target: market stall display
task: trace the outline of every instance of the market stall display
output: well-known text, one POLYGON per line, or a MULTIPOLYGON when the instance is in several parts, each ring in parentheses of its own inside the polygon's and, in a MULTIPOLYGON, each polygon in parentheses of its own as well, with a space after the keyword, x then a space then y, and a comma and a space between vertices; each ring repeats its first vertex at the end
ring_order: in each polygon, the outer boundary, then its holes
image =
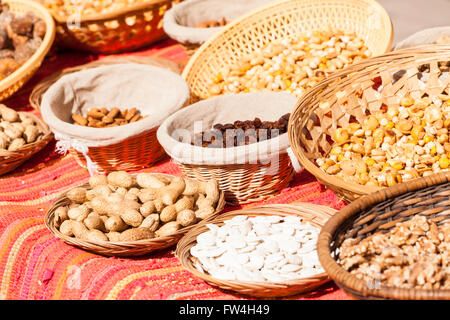
POLYGON ((300 163, 323 183, 349 201, 391 185, 448 169, 448 152, 450 145, 448 140, 449 108, 449 46, 430 46, 406 49, 368 60, 348 68, 316 86, 300 100, 291 116, 289 135, 291 146, 300 163))
POLYGON ((110 0, 74 2, 70 0, 39 0, 50 11, 56 22, 57 43, 72 49, 86 51, 101 54, 109 54, 134 50, 162 39, 166 36, 162 27, 164 13, 180 0, 136 0, 124 1, 110 0))
MULTIPOLYGON (((236 72, 236 66, 241 67, 242 61, 253 54, 261 52, 262 48, 281 41, 287 42, 283 46, 288 46, 290 42, 302 35, 306 35, 306 42, 313 38, 315 43, 308 47, 300 41, 299 46, 301 50, 288 51, 280 50, 281 46, 275 46, 274 52, 269 53, 269 57, 280 54, 279 59, 275 56, 273 62, 278 62, 280 70, 273 69, 274 65, 268 62, 264 67, 273 68, 271 77, 277 80, 282 80, 282 84, 274 83, 274 89, 270 83, 269 90, 279 91, 283 86, 286 90, 293 83, 290 75, 288 79, 282 79, 283 73, 280 66, 289 67, 282 60, 294 59, 294 66, 289 66, 297 68, 296 60, 302 61, 301 54, 309 50, 316 52, 314 57, 305 56, 310 59, 307 66, 302 66, 302 71, 306 73, 306 81, 315 76, 316 71, 322 74, 319 64, 323 63, 327 72, 332 69, 329 61, 320 61, 329 54, 325 50, 330 46, 332 41, 338 40, 336 45, 342 42, 339 36, 332 40, 333 34, 343 32, 359 39, 354 44, 349 41, 350 37, 343 39, 349 42, 350 50, 334 47, 329 49, 336 50, 333 54, 338 54, 343 51, 342 61, 335 63, 334 68, 339 69, 352 61, 355 55, 368 56, 375 56, 388 52, 391 48, 393 33, 392 25, 389 16, 379 4, 374 1, 356 1, 348 0, 328 2, 324 1, 296 0, 298 1, 279 1, 259 9, 231 23, 201 46, 190 60, 182 75, 191 88, 191 100, 205 99, 211 96, 211 90, 218 84, 227 79, 227 71, 236 72), (368 48, 368 53, 363 51, 358 50, 364 46, 368 48), (323 48, 319 50, 320 43, 323 43, 323 48), (294 58, 294 53, 300 58, 294 58), (285 80, 290 80, 289 86, 285 80), (327 33, 321 34, 328 29, 327 33)), ((240 84, 239 79, 232 80, 230 76, 227 92, 240 92, 241 86, 245 90, 246 84, 240 84)), ((267 87, 266 79, 262 79, 254 85, 259 90, 267 87)), ((237 75, 249 73, 248 63, 242 70, 238 70, 237 75)), ((255 66, 264 64, 265 60, 260 57, 255 61, 255 66)), ((304 77, 297 84, 302 89, 304 77)), ((220 94, 224 90, 215 90, 213 94, 220 94)), ((320 79, 311 79, 314 83, 320 79)), ((267 74, 265 69, 261 74, 267 74)), ((296 96, 301 96, 301 92, 296 96)))
POLYGON ((34 74, 40 66, 51 47, 55 36, 55 27, 54 22, 51 16, 44 7, 32 1, 24 0, 8 0, 2 2, 0 17, 1 28, 0 29, 1 63, 0 78, 0 101, 7 99, 22 87, 34 74))
MULTIPOLYGON (((218 123, 233 123, 237 120, 249 119, 256 117, 263 121, 273 121, 291 111, 297 100, 291 95, 283 93, 267 92, 255 92, 257 93, 234 94, 219 96, 198 102, 180 110, 165 120, 157 131, 158 140, 168 155, 176 162, 187 177, 203 181, 214 179, 218 181, 221 188, 225 193, 227 203, 237 205, 263 200, 275 195, 288 186, 294 175, 294 170, 288 152, 289 144, 287 133, 281 134, 272 138, 249 144, 245 144, 245 136, 250 137, 255 130, 228 130, 225 135, 230 134, 230 138, 240 140, 239 146, 226 148, 204 147, 200 145, 192 145, 196 135, 218 123)), ((266 129, 260 129, 267 138, 272 131, 279 133, 279 129, 274 129, 270 127, 266 129)), ((227 137, 217 136, 219 140, 227 137)))
POLYGON ((314 233, 336 212, 331 208, 305 203, 299 203, 288 205, 273 205, 261 206, 225 213, 215 218, 210 218, 194 228, 177 244, 176 254, 182 264, 189 272, 213 285, 225 290, 231 290, 242 294, 260 297, 276 297, 287 296, 313 290, 328 281, 328 277, 320 268, 316 268, 316 261, 315 241, 310 242, 314 237, 314 233), (282 233, 279 228, 287 228, 282 233), (234 261, 232 267, 229 261, 234 261), (218 268, 225 266, 224 270, 218 268), (218 245, 223 242, 223 246, 218 245))
POLYGON ((318 250, 320 262, 330 277, 341 287, 354 297, 362 299, 450 299, 448 276, 449 261, 448 257, 450 238, 448 197, 449 197, 449 172, 444 172, 388 188, 360 198, 343 209, 330 219, 323 228, 318 240, 318 250))
POLYGON ((57 237, 68 243, 99 254, 111 256, 136 256, 171 247, 188 231, 197 223, 202 220, 220 213, 224 207, 224 197, 214 179, 204 183, 163 174, 140 173, 132 175, 123 171, 114 171, 105 176, 100 175, 92 176, 87 184, 72 189, 66 192, 57 199, 47 213, 46 224, 50 231, 57 237))
POLYGON ((115 63, 98 66, 90 65, 78 71, 73 70, 55 80, 42 95, 40 110, 44 119, 53 131, 62 151, 73 151, 92 173, 119 170, 136 170, 141 169, 161 159, 164 155, 164 151, 156 139, 156 130, 165 118, 184 106, 189 97, 189 89, 183 79, 175 73, 164 68, 152 66, 151 60, 147 64, 133 63, 121 63, 115 63), (106 105, 115 106, 121 110, 136 108, 145 119, 127 124, 127 130, 123 130, 124 126, 96 128, 79 126, 72 123, 72 113, 80 114, 86 117, 89 109, 93 107, 101 108, 106 105), (64 103, 59 102, 64 94, 64 103))

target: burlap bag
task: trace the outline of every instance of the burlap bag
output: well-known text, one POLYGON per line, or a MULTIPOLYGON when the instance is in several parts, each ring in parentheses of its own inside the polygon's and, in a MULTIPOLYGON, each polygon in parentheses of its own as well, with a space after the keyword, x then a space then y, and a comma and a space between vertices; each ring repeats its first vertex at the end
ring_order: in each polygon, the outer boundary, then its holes
POLYGON ((219 96, 198 102, 188 107, 178 111, 163 122, 157 133, 158 140, 168 154, 178 163, 197 165, 226 165, 250 163, 254 164, 258 163, 267 164, 280 154, 288 152, 289 140, 287 133, 271 139, 243 146, 228 148, 204 148, 190 144, 195 134, 211 128, 215 124, 219 123, 223 124, 232 123, 237 120, 252 120, 257 116, 263 121, 276 121, 283 115, 291 112, 297 103, 297 99, 291 94, 270 92, 256 92, 252 93, 231 94, 219 96), (186 142, 179 142, 182 138, 186 142))
POLYGON ((439 27, 426 29, 416 33, 407 38, 400 42, 395 46, 395 50, 398 50, 418 46, 427 44, 431 44, 435 43, 438 38, 442 36, 450 36, 450 25, 445 27, 439 27))
POLYGON ((166 33, 172 38, 183 44, 190 44, 201 45, 224 27, 202 28, 195 28, 194 26, 200 23, 210 20, 220 20, 224 18, 229 22, 259 7, 275 0, 248 0, 244 1, 240 0, 187 0, 173 7, 165 13, 163 21, 163 27, 166 33))
MULTIPOLYGON (((103 66, 73 73, 62 77, 49 88, 42 98, 41 111, 43 119, 50 127, 58 141, 57 148, 63 152, 73 148, 86 156, 89 147, 99 147, 118 143, 128 138, 157 127, 170 115, 184 106, 188 99, 190 94, 188 85, 180 76, 169 70, 157 67, 139 64, 128 63, 103 66), (90 108, 95 107, 117 108, 122 109, 137 108, 146 118, 137 122, 123 126, 107 128, 98 128, 84 127, 71 124, 71 114, 80 112, 84 117, 90 108)), ((88 166, 93 165, 87 157, 88 166)))

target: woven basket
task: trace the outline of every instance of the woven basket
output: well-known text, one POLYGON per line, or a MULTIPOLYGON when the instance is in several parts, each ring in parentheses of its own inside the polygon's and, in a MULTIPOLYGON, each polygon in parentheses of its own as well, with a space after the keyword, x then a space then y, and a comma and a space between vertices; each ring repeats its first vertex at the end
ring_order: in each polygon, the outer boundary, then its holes
POLYGON ((320 30, 329 25, 347 32, 355 32, 357 36, 364 40, 366 45, 371 51, 373 55, 380 55, 390 50, 393 39, 393 27, 387 12, 376 2, 372 0, 290 0, 286 1, 279 1, 261 8, 240 18, 226 26, 222 31, 215 35, 201 46, 190 60, 182 75, 191 88, 192 101, 208 98, 209 94, 209 89, 213 81, 213 75, 238 62, 240 58, 258 50, 274 40, 289 37, 293 37, 307 31, 320 30))
MULTIPOLYGON (((74 237, 69 237, 61 233, 54 225, 54 214, 57 208, 67 205, 71 202, 66 195, 68 191, 62 194, 55 200, 45 216, 45 223, 47 228, 58 238, 69 244, 97 254, 108 256, 118 256, 122 257, 141 256, 155 251, 173 247, 182 237, 182 236, 196 226, 194 225, 186 227, 179 230, 174 234, 169 236, 153 238, 153 239, 125 242, 95 242, 78 239, 74 237)), ((216 206, 216 210, 210 217, 215 217, 224 209, 225 203, 223 192, 220 192, 220 196, 216 206)), ((80 186, 89 190, 91 189, 89 183, 86 183, 80 186)), ((157 174, 153 174, 157 176, 174 177, 166 174, 157 174)))
POLYGON ((345 181, 337 177, 328 175, 317 166, 315 160, 330 152, 333 132, 337 126, 345 127, 352 115, 360 125, 366 117, 365 110, 379 110, 383 104, 389 105, 398 103, 398 98, 410 93, 414 97, 419 97, 426 93, 432 97, 438 95, 448 85, 450 77, 441 82, 434 81, 441 73, 438 67, 438 62, 450 63, 450 46, 434 45, 396 51, 379 57, 372 58, 352 66, 328 78, 317 85, 299 101, 291 116, 288 129, 289 138, 293 152, 302 166, 311 173, 323 184, 334 191, 348 201, 352 201, 361 196, 377 191, 380 187, 362 185, 345 181), (424 88, 419 88, 417 75, 421 66, 430 64, 432 75, 424 88), (379 93, 371 87, 376 83, 382 86, 379 93))
POLYGON ((165 11, 171 8, 175 4, 183 0, 148 0, 143 3, 129 6, 120 10, 88 16, 82 16, 78 24, 73 22, 73 18, 60 16, 56 12, 52 11, 53 16, 56 21, 56 32, 58 44, 72 49, 86 51, 99 54, 109 54, 135 50, 139 48, 150 44, 166 37, 162 25, 162 21, 165 11))
MULTIPOLYGON (((158 142, 156 135, 157 128, 153 128, 136 136, 131 137, 116 144, 110 145, 103 147, 90 147, 88 155, 98 166, 98 172, 108 172, 120 170, 129 171, 138 170, 143 168, 160 160, 165 156, 165 152, 158 142)), ((177 64, 168 60, 143 57, 130 57, 106 58, 83 65, 61 71, 44 80, 36 86, 30 96, 30 104, 39 111, 42 98, 48 88, 63 76, 72 73, 88 69, 106 65, 128 63, 138 63, 167 68, 172 71, 178 73, 180 72, 180 66, 177 64)), ((86 161, 84 155, 72 149, 68 152, 76 156, 77 162, 83 167, 86 167, 86 161)))
POLYGON ((198 235, 209 230, 205 224, 215 224, 219 226, 223 225, 225 221, 239 215, 258 216, 284 216, 293 215, 298 216, 315 226, 322 227, 325 223, 336 211, 330 208, 306 203, 300 203, 288 205, 271 205, 256 207, 225 213, 216 218, 210 218, 195 227, 181 239, 177 246, 175 254, 185 268, 194 275, 200 278, 210 284, 224 290, 230 290, 242 294, 259 297, 279 297, 293 295, 303 293, 314 290, 330 280, 325 272, 311 277, 278 283, 271 283, 236 281, 221 280, 211 277, 209 274, 201 272, 195 267, 195 260, 197 259, 190 254, 190 249, 196 244, 196 240, 198 235))
POLYGON ((40 46, 36 52, 19 68, 7 77, 0 81, 0 102, 11 96, 21 88, 34 74, 39 68, 52 45, 55 37, 55 25, 51 16, 44 7, 35 2, 26 0, 7 0, 2 2, 9 4, 11 12, 15 14, 22 14, 31 11, 41 18, 46 24, 46 33, 40 46))
POLYGON ((48 126, 38 117, 34 115, 27 112, 18 112, 21 114, 26 115, 34 120, 39 130, 42 134, 34 143, 27 144, 18 150, 13 152, 11 151, 0 151, 0 175, 7 173, 15 169, 35 154, 44 148, 52 139, 53 135, 48 126))
POLYGON ((398 222, 409 221, 414 215, 421 215, 438 224, 450 221, 450 206, 448 201, 450 194, 450 173, 446 172, 418 179, 412 182, 400 184, 379 191, 359 199, 343 209, 329 220, 323 228, 318 241, 318 251, 319 259, 326 272, 338 285, 352 296, 361 299, 415 299, 419 300, 430 299, 450 299, 450 290, 440 290, 408 289, 391 287, 381 284, 379 288, 370 289, 366 282, 361 280, 344 270, 334 259, 336 251, 345 239, 354 237, 363 238, 376 233, 389 231, 398 222))

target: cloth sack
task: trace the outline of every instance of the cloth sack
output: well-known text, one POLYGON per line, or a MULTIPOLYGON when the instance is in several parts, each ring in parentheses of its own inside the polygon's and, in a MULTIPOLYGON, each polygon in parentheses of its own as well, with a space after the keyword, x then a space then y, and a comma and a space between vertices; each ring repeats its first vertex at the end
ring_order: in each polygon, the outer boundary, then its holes
POLYGON ((224 27, 200 28, 195 28, 195 25, 210 20, 220 20, 224 18, 229 22, 259 7, 268 4, 274 0, 248 0, 244 1, 240 0, 188 0, 174 6, 164 14, 163 27, 166 33, 172 38, 181 43, 188 44, 201 44, 206 41, 224 27))
POLYGON ((395 50, 397 50, 428 44, 433 44, 439 37, 444 36, 450 36, 450 25, 445 27, 440 27, 425 29, 421 31, 414 34, 400 42, 395 46, 395 50))
MULTIPOLYGON (((177 112, 164 121, 157 131, 158 140, 168 154, 176 161, 183 164, 204 165, 222 165, 252 163, 258 163, 267 164, 280 154, 288 152, 289 144, 288 133, 282 134, 275 138, 247 145, 228 148, 205 148, 189 144, 195 134, 211 128, 215 124, 219 123, 223 124, 232 123, 237 120, 252 120, 257 116, 263 121, 276 121, 283 115, 292 111, 298 100, 290 94, 277 92, 257 92, 253 93, 246 93, 222 95, 198 102, 177 112)), ((297 162, 295 158, 292 162, 297 162)))
POLYGON ((189 98, 190 94, 188 85, 178 74, 163 68, 134 63, 126 63, 103 66, 77 72, 63 76, 51 86, 43 96, 41 106, 41 113, 44 120, 54 133, 57 142, 57 150, 64 153, 72 148, 84 154, 90 172, 94 172, 96 168, 95 164, 87 157, 88 147, 100 147, 118 143, 128 138, 157 127, 170 115, 185 105, 189 98), (74 112, 85 116, 90 108, 102 108, 100 107, 126 109, 136 108, 147 118, 127 125, 108 128, 92 128, 72 124, 71 116, 74 112))

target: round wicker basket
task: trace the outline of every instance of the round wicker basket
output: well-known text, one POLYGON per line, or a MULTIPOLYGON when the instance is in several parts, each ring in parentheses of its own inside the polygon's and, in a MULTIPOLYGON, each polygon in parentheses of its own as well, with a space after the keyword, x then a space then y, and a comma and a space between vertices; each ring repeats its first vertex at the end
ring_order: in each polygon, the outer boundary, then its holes
POLYGON ((399 222, 407 221, 416 215, 421 215, 438 224, 442 224, 450 221, 450 205, 448 200, 450 195, 450 172, 445 172, 423 178, 417 179, 412 182, 400 184, 384 189, 359 199, 347 206, 331 218, 322 229, 318 242, 318 251, 319 259, 326 272, 338 285, 352 296, 361 299, 407 299, 411 300, 450 299, 450 289, 439 290, 413 289, 391 287, 381 283, 379 287, 372 288, 367 282, 359 279, 342 268, 335 260, 337 250, 345 239, 357 237, 362 239, 376 233, 387 232, 399 222))
POLYGON ((49 127, 37 116, 27 112, 19 112, 19 114, 25 114, 30 117, 34 120, 38 129, 42 134, 35 142, 25 145, 17 151, 0 151, 0 175, 7 173, 15 169, 35 154, 44 148, 52 139, 53 135, 49 127))
POLYGON ((374 0, 291 0, 287 1, 278 1, 258 9, 230 23, 201 46, 191 58, 182 75, 191 88, 192 101, 208 98, 209 94, 209 89, 213 81, 213 76, 231 65, 235 65, 241 57, 250 54, 274 40, 295 36, 304 32, 324 29, 327 25, 349 32, 353 32, 365 41, 366 46, 370 49, 373 55, 379 55, 390 51, 393 38, 393 29, 391 21, 386 11, 374 0))
POLYGON ((21 67, 4 79, 0 81, 0 101, 5 100, 19 90, 34 74, 39 68, 52 45, 55 37, 55 26, 53 18, 43 6, 33 1, 25 0, 7 0, 3 2, 9 4, 11 12, 15 14, 25 13, 31 11, 41 18, 46 24, 46 33, 42 42, 42 43, 36 52, 21 67))
MULTIPOLYGON (((131 137, 116 144, 103 147, 90 147, 88 155, 98 166, 98 172, 109 172, 117 170, 122 170, 129 171, 142 169, 162 159, 165 155, 164 150, 158 142, 156 134, 158 128, 153 128, 136 136, 131 137)), ((180 73, 180 66, 176 63, 164 59, 160 59, 144 57, 133 57, 106 58, 83 65, 63 70, 42 81, 35 87, 30 96, 30 105, 39 111, 42 98, 51 85, 65 75, 83 70, 111 64, 136 63, 145 64, 166 68, 176 73, 180 73)), ((86 160, 84 155, 70 148, 70 153, 76 157, 77 161, 82 167, 86 167, 86 160)))
POLYGON ((444 73, 450 61, 450 46, 436 45, 429 45, 415 48, 401 50, 390 53, 361 62, 331 76, 317 85, 309 92, 304 95, 291 115, 288 131, 291 147, 300 164, 326 186, 334 191, 348 201, 352 201, 361 196, 377 191, 381 187, 362 185, 351 182, 346 182, 338 177, 327 174, 317 166, 316 159, 326 155, 330 151, 333 132, 338 127, 345 127, 349 122, 351 117, 355 118, 358 123, 362 124, 371 110, 380 110, 383 104, 388 105, 398 103, 398 98, 410 93, 415 97, 422 97, 425 93, 432 97, 439 95, 448 85, 449 77, 442 81, 433 81, 444 73), (427 67, 431 74, 428 80, 423 77, 424 86, 420 84, 418 75, 421 69, 427 67), (443 63, 444 67, 438 67, 438 63, 443 63), (376 91, 374 85, 378 86, 376 91))
MULTIPOLYGON (((145 255, 154 251, 165 249, 173 246, 190 230, 196 226, 194 225, 182 228, 175 233, 169 236, 159 237, 153 239, 125 242, 94 242, 80 239, 73 237, 69 237, 61 233, 54 225, 54 214, 57 208, 67 205, 71 202, 66 195, 68 191, 62 194, 55 200, 45 216, 45 223, 47 228, 58 238, 69 244, 97 254, 108 256, 116 256, 125 257, 145 255)), ((214 217, 220 213, 225 207, 224 192, 220 192, 219 200, 216 206, 216 211, 209 217, 214 217)), ((90 189, 89 183, 85 183, 79 187, 82 187, 88 189, 90 189)), ((159 176, 174 177, 170 175, 155 173, 154 175, 159 176)))
POLYGON ((255 216, 270 215, 283 216, 294 215, 299 217, 317 227, 322 227, 326 222, 336 211, 328 207, 321 206, 307 203, 286 204, 259 206, 225 213, 215 218, 209 218, 198 225, 185 235, 178 244, 175 254, 185 268, 194 275, 200 278, 210 284, 224 290, 230 290, 242 294, 259 297, 279 297, 293 295, 311 291, 326 283, 329 279, 325 272, 311 277, 293 280, 287 282, 271 283, 221 280, 214 278, 208 274, 200 271, 195 267, 196 258, 190 254, 190 250, 196 243, 197 236, 202 233, 208 230, 206 224, 215 224, 219 226, 223 225, 225 221, 239 215, 255 216))
MULTIPOLYGON (((134 50, 150 44, 166 37, 162 25, 164 13, 174 5, 183 0, 147 0, 142 3, 128 6, 122 9, 103 13, 86 16, 78 16, 69 17, 61 16, 52 9, 49 9, 56 21, 56 41, 59 45, 73 49, 85 51, 100 54, 111 54, 134 50)), ((45 0, 39 0, 41 3, 45 0)))

